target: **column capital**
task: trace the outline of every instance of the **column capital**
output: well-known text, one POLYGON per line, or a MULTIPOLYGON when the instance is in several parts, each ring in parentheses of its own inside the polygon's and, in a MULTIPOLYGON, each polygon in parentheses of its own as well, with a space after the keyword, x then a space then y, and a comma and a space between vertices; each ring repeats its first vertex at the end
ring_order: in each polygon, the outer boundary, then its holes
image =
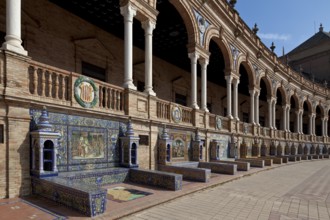
POLYGON ((126 21, 132 22, 134 17, 136 16, 137 9, 130 3, 128 3, 128 4, 122 7, 120 7, 120 11, 121 15, 123 15, 126 21))
POLYGON ((150 20, 150 19, 146 20, 142 22, 142 27, 145 31, 145 35, 152 35, 154 28, 155 30, 156 24, 155 22, 150 20))
POLYGON ((204 58, 200 58, 202 59, 199 59, 199 64, 202 66, 207 66, 209 63, 209 59, 204 58))
POLYGON ((240 80, 235 78, 233 78, 233 84, 234 86, 238 86, 238 85, 240 82, 240 80))
POLYGON ((253 96, 258 92, 254 89, 250 89, 249 92, 250 95, 253 96))
POLYGON ((193 53, 188 53, 188 57, 192 60, 190 61, 196 63, 199 58, 199 54, 196 52, 191 52, 193 53))

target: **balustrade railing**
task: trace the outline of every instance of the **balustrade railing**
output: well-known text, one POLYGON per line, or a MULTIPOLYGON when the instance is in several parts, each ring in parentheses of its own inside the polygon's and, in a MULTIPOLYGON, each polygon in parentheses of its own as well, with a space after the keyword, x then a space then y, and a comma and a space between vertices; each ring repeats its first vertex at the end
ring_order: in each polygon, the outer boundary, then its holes
POLYGON ((192 118, 193 120, 192 113, 192 109, 187 107, 182 107, 182 122, 188 123, 192 123, 192 118))
POLYGON ((157 118, 169 120, 170 118, 170 102, 160 101, 162 100, 157 100, 157 111, 156 109, 157 113, 157 118))
POLYGON ((124 111, 124 89, 122 88, 111 85, 104 83, 99 82, 99 107, 102 109, 107 109, 117 111, 124 111))
POLYGON ((29 88, 30 94, 37 96, 55 99, 56 100, 68 101, 71 100, 70 87, 71 89, 70 76, 70 72, 33 61, 29 62, 29 88))

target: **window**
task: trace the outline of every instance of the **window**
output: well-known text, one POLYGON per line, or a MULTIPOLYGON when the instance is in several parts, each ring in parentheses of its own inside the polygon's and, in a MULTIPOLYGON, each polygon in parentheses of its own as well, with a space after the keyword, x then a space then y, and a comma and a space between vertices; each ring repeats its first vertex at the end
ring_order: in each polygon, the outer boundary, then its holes
POLYGON ((187 97, 184 95, 180 95, 182 94, 175 93, 175 102, 178 104, 185 106, 187 106, 187 97))
POLYGON ((82 74, 89 77, 100 80, 105 82, 106 80, 106 71, 105 69, 94 65, 86 62, 82 62, 82 74))
POLYGON ((138 81, 137 84, 137 90, 141 92, 143 92, 144 91, 145 83, 141 81, 138 81))

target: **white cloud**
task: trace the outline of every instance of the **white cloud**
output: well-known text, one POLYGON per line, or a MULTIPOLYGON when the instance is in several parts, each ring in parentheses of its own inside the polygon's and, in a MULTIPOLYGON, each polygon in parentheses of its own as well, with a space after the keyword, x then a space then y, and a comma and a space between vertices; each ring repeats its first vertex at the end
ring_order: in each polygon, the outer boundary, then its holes
POLYGON ((275 40, 288 41, 291 37, 290 35, 286 34, 278 34, 268 33, 266 34, 262 33, 258 33, 260 34, 256 34, 262 39, 271 40, 275 40))

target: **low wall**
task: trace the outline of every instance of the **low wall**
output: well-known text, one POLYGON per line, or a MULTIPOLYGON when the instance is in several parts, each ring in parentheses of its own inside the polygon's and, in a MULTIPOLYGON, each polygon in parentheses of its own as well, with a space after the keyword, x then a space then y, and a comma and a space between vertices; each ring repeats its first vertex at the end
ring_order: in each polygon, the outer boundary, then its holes
POLYGON ((198 168, 203 168, 210 169, 212 173, 217 173, 224 174, 235 175, 237 172, 237 165, 235 164, 217 163, 211 162, 199 162, 198 168))
POLYGON ((175 191, 177 190, 181 190, 182 188, 182 175, 165 172, 158 171, 152 170, 146 170, 135 168, 134 169, 130 169, 129 174, 129 181, 135 183, 164 188, 175 191))
POLYGON ((247 159, 249 158, 243 159, 242 158, 234 160, 237 161, 249 162, 251 167, 255 167, 264 168, 265 164, 265 161, 261 159, 251 159, 253 158, 247 159))
POLYGON ((261 157, 261 159, 264 159, 269 158, 273 160, 273 164, 282 164, 283 163, 283 159, 279 157, 271 156, 267 156, 269 157, 261 157))
POLYGON ((32 193, 49 199, 69 207, 78 211, 86 215, 92 217, 104 213, 106 206, 106 196, 107 192, 106 189, 101 188, 94 186, 78 183, 70 180, 64 179, 58 177, 54 177, 43 179, 39 179, 32 176, 32 193))
POLYGON ((210 162, 219 163, 234 164, 238 165, 237 166, 237 170, 240 171, 249 171, 250 169, 250 163, 248 162, 238 161, 234 161, 218 160, 213 160, 210 162))
POLYGON ((209 181, 211 174, 211 170, 209 169, 198 168, 186 167, 175 166, 163 165, 159 165, 158 168, 161 171, 169 172, 173 173, 180 174, 182 175, 184 180, 189 180, 203 182, 209 182, 209 181))

